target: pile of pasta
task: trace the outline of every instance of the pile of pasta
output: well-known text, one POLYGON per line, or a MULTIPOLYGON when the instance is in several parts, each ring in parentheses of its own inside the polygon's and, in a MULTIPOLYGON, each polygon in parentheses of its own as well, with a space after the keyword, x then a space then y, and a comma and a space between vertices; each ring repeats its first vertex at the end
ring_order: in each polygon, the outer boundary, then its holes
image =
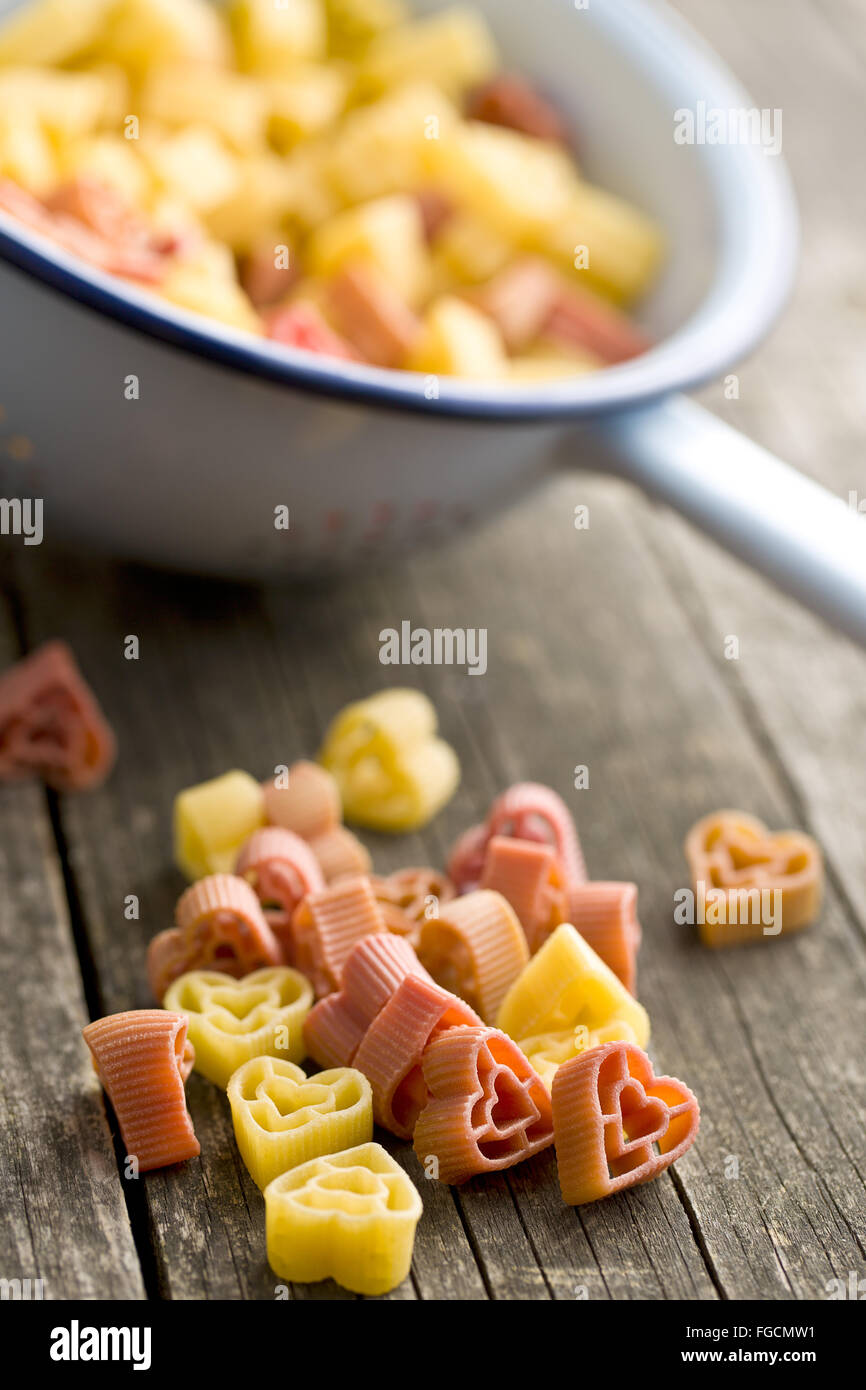
POLYGON ((634 357, 650 344, 625 311, 651 286, 663 254, 660 232, 648 215, 582 177, 563 121, 550 101, 519 76, 502 71, 494 40, 480 12, 460 4, 414 20, 403 0, 146 0, 32 0, 0 24, 0 208, 76 255, 179 306, 283 345, 336 358, 422 373, 521 382, 575 375, 634 357))
POLYGON ((200 1151, 185 1103, 184 1083, 192 1067, 227 1092, 239 1153, 265 1197, 267 1257, 277 1275, 293 1282, 333 1277, 356 1293, 381 1294, 401 1283, 409 1269, 422 1198, 402 1167, 374 1138, 375 1125, 412 1144, 427 1179, 455 1185, 512 1167, 555 1144, 563 1201, 587 1203, 658 1176, 693 1143, 700 1122, 697 1100, 680 1080, 655 1074, 646 1052, 650 1020, 636 997, 636 960, 641 937, 634 883, 589 881, 575 825, 563 800, 548 787, 526 782, 509 787, 454 845, 445 872, 424 865, 378 876, 361 841, 342 824, 343 786, 357 815, 384 807, 390 829, 419 824, 454 790, 457 759, 437 738, 435 713, 419 692, 389 691, 343 710, 327 735, 320 762, 297 762, 263 784, 238 771, 180 793, 175 806, 176 861, 193 881, 178 901, 174 926, 153 938, 147 957, 156 1008, 115 1015, 90 1023, 83 1033, 138 1172, 185 1160, 200 1151))

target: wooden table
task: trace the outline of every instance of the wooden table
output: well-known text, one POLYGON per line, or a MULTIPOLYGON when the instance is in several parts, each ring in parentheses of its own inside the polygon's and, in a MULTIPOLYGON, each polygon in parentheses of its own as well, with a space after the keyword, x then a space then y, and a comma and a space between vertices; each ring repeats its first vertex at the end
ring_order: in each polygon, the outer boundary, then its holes
MULTIPOLYGON (((864 999, 866 995, 866 663, 863 656, 679 523, 612 481, 562 472, 531 499, 477 533, 389 573, 308 591, 270 592, 189 582, 59 553, 16 550, 0 606, 1 663, 54 634, 71 640, 118 730, 122 759, 106 789, 60 800, 32 786, 0 793, 0 915, 4 1121, 0 1143, 1 1276, 43 1279, 46 1298, 273 1299, 275 1280, 265 1260, 262 1201, 237 1156, 224 1097, 198 1076, 188 1086, 202 1159, 134 1182, 120 1181, 116 1148, 79 1030, 89 1017, 150 1004, 143 963, 149 937, 169 923, 181 881, 170 860, 170 809, 177 789, 238 765, 260 774, 315 749, 327 720, 346 700, 384 685, 377 633, 406 617, 423 626, 487 626, 490 672, 479 680, 446 668, 409 671, 434 700, 465 771, 456 799, 425 833, 401 841, 370 840, 379 867, 433 861, 513 778, 546 780, 573 806, 593 877, 637 880, 644 934, 639 991, 652 1016, 655 1063, 690 1083, 703 1104, 700 1139, 674 1170, 647 1188, 577 1211, 561 1206, 552 1151, 504 1175, 453 1190, 425 1180, 410 1150, 392 1145, 425 1197, 411 1278, 392 1297, 408 1299, 819 1299, 831 1278, 864 1273, 864 999), (672 920, 673 892, 687 883, 680 842, 694 818, 726 804, 817 835, 827 853, 828 893, 821 925, 792 940, 712 954, 672 920), (139 635, 140 660, 124 660, 124 636, 139 635), (573 529, 576 504, 590 506, 589 530, 573 529), (573 769, 588 766, 590 788, 574 790, 573 769), (141 903, 138 921, 124 915, 130 894, 141 903)), ((704 393, 707 405, 842 494, 866 486, 863 418, 866 245, 861 154, 866 27, 856 0, 682 1, 680 6, 744 77, 758 105, 784 109, 785 150, 798 182, 806 229, 796 301, 768 344, 739 373, 739 400, 725 400, 721 385, 704 393)), ((326 1284, 292 1290, 297 1299, 350 1296, 326 1284)))

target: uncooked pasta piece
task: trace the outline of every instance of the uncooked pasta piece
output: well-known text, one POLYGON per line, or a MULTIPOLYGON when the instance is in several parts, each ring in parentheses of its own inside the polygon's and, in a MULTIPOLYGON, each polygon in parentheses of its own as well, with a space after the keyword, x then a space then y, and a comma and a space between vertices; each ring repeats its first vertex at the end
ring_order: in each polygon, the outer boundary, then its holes
POLYGON ((301 760, 290 766, 283 782, 265 781, 262 787, 265 811, 268 821, 272 824, 294 832, 307 840, 313 839, 339 824, 342 814, 339 792, 336 781, 329 773, 315 763, 301 760))
POLYGON ((372 876, 371 883, 374 894, 379 902, 388 931, 406 937, 417 949, 421 924, 425 919, 437 916, 441 905, 450 902, 455 896, 454 886, 443 873, 428 867, 409 867, 384 877, 372 876))
POLYGON ((563 1064, 557 1072, 552 1085, 553 1124, 562 1199, 569 1205, 581 1205, 655 1178, 681 1156, 695 1140, 699 1125, 699 1106, 694 1094, 681 1082, 669 1076, 655 1076, 650 1060, 639 1047, 624 1042, 613 1042, 587 1052, 563 1064))
POLYGON ((557 855, 566 887, 585 882, 587 877, 582 851, 572 816, 562 798, 551 789, 541 784, 519 783, 511 786, 492 803, 485 822, 464 832, 452 847, 448 862, 448 873, 460 893, 465 893, 478 886, 482 877, 485 858, 490 840, 497 836, 550 845, 557 855))
POLYGON ((298 967, 311 981, 318 997, 327 995, 339 987, 342 968, 353 946, 366 935, 385 931, 384 922, 367 877, 356 877, 342 880, 305 898, 294 914, 292 929, 295 946, 295 960, 298 967))
POLYGON ((796 931, 812 923, 820 913, 824 875, 822 851, 812 837, 797 831, 770 832, 760 820, 738 810, 723 810, 709 814, 693 826, 684 844, 696 894, 695 913, 702 943, 713 948, 734 945, 796 931))
POLYGON ((344 877, 368 874, 373 866, 369 852, 356 835, 341 825, 336 825, 308 841, 319 864, 326 883, 330 884, 344 877))
POLYGON ((478 1174, 501 1170, 525 1159, 553 1143, 553 1125, 550 1098, 542 1082, 516 1044, 502 1032, 486 1027, 449 1028, 430 1041, 423 1058, 423 1079, 430 1096, 414 1127, 414 1148, 425 1169, 444 1183, 459 1184, 478 1174))
POLYGON ((187 878, 194 881, 210 874, 231 872, 242 845, 265 821, 264 802, 260 786, 247 772, 235 770, 178 793, 174 805, 174 854, 176 863, 187 878))
POLYGON ((219 1086, 226 1087, 233 1072, 250 1059, 266 1055, 297 1063, 304 1057, 303 1022, 314 1000, 310 983, 297 971, 282 966, 256 970, 237 981, 221 972, 193 971, 180 976, 168 989, 163 1002, 165 1008, 187 1016, 189 1036, 195 1048, 195 1069, 219 1086))
POLYGON ((464 1002, 432 982, 415 975, 407 975, 370 1025, 355 1055, 354 1065, 370 1079, 373 1095, 374 1119, 400 1138, 411 1138, 417 1117, 428 1098, 420 1063, 431 1038, 443 1029, 482 1023, 477 1015, 464 1002))
POLYGON ((423 1208, 415 1186, 397 1162, 378 1144, 369 1143, 307 1162, 277 1177, 265 1190, 267 1248, 269 1264, 280 1278, 293 1282, 314 1282, 330 1277, 351 1291, 376 1296, 397 1287, 410 1272, 415 1230, 423 1208))
POLYGON ((194 1062, 193 1049, 187 1038, 187 1019, 181 1014, 158 1009, 123 1012, 96 1020, 82 1030, 101 1083, 109 1097, 119 1124, 128 1157, 133 1158, 140 1173, 177 1163, 199 1154, 200 1150, 186 1105, 184 1083, 194 1062))
POLYGON ((567 919, 633 995, 636 991, 637 955, 641 939, 641 929, 637 917, 637 886, 630 882, 599 882, 574 885, 570 892, 567 919))
POLYGON ((80 790, 96 786, 106 778, 114 762, 116 753, 115 738, 90 688, 83 679, 70 649, 64 642, 50 641, 0 675, 0 782, 39 777, 58 791, 80 790))
POLYGON ((258 899, 247 881, 228 874, 216 874, 199 880, 180 897, 175 910, 176 926, 161 933, 150 942, 147 963, 149 979, 156 998, 162 999, 172 981, 188 971, 207 968, 240 978, 258 968, 283 964, 281 948, 263 915, 258 899))
POLYGON ((508 989, 521 972, 529 959, 526 937, 512 908, 501 894, 486 890, 479 890, 449 902, 437 917, 428 919, 422 923, 418 952, 419 958, 437 982, 466 1001, 487 1022, 493 1021, 508 989))
POLYGON ((649 1018, 643 1008, 570 923, 557 928, 510 988, 499 1011, 496 1025, 517 1041, 535 1067, 548 1080, 556 1066, 605 1040, 622 1039, 644 1046, 649 1038, 649 1018))
POLYGON ((479 824, 471 827, 460 835, 450 851, 447 867, 448 876, 455 885, 458 894, 464 894, 474 890, 479 886, 483 871, 487 847, 490 837, 486 824, 479 824))
POLYGON ((279 827, 266 827, 255 832, 243 847, 237 861, 235 872, 250 883, 262 906, 265 917, 280 944, 286 961, 293 961, 295 953, 291 926, 293 914, 301 901, 309 893, 319 891, 325 887, 325 880, 318 861, 310 845, 297 834, 279 827))
POLYGON ((230 1078, 227 1091, 238 1148, 251 1175, 261 1190, 281 1174, 321 1155, 333 1153, 373 1140, 372 1096, 369 1083, 359 1071, 347 1068, 324 1071, 308 1078, 301 1068, 289 1061, 261 1056, 246 1062, 230 1078))
POLYGON ((523 927, 530 953, 534 954, 558 925, 569 919, 567 898, 561 867, 552 846, 495 835, 488 844, 480 887, 500 893, 510 904, 523 927))
POLYGON ((591 1049, 613 1041, 637 1042, 636 1032, 632 1024, 621 1019, 614 1019, 603 1027, 589 1029, 583 1024, 576 1028, 521 1038, 519 1046, 549 1091, 556 1071, 563 1063, 591 1049))
POLYGON ((409 943, 393 935, 381 933, 363 938, 354 946, 343 966, 340 991, 326 996, 313 1007, 304 1025, 304 1038, 309 1053, 321 1066, 334 1067, 350 1065, 367 1029, 406 976, 414 974, 432 983, 409 943))
POLYGON ((490 836, 507 835, 515 838, 552 844, 558 855, 568 885, 586 881, 586 871, 582 851, 572 816, 561 797, 550 788, 541 784, 519 783, 510 787, 495 800, 488 815, 487 828, 490 836))
POLYGON ((332 722, 320 753, 320 762, 337 777, 346 818, 374 829, 389 831, 407 831, 425 825, 449 800, 459 782, 459 765, 454 751, 436 735, 437 717, 431 702, 417 690, 390 689, 348 706, 332 722))

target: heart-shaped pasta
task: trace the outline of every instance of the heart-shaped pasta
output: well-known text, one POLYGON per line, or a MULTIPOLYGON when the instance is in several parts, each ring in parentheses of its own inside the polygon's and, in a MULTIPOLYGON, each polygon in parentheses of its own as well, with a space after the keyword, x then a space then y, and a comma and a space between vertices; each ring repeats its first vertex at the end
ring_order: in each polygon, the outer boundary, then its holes
POLYGON ((431 819, 453 794, 459 779, 459 765, 453 749, 437 737, 437 717, 431 702, 418 691, 397 689, 385 691, 347 707, 333 721, 320 753, 320 762, 337 778, 346 818, 369 828, 396 832, 416 829, 431 819))
POLYGON ((355 877, 342 880, 322 890, 308 895, 297 908, 292 920, 292 931, 296 964, 310 979, 318 997, 325 996, 338 988, 343 966, 354 945, 369 934, 385 933, 385 924, 367 877, 355 877))
POLYGON ((47 643, 0 675, 0 782, 38 776, 61 792, 97 786, 108 775, 116 754, 115 738, 94 696, 81 674, 69 648, 59 640, 47 643))
POLYGON ((193 1047, 187 1037, 187 1020, 183 1015, 157 1009, 122 1012, 93 1021, 82 1030, 101 1083, 110 1097, 129 1157, 135 1160, 140 1173, 180 1162, 201 1152, 186 1105, 184 1085, 194 1062, 193 1047))
POLYGON ((558 925, 569 919, 567 897, 561 865, 552 846, 503 836, 493 836, 487 846, 480 887, 500 893, 510 904, 519 920, 525 934, 530 954, 534 954, 558 925))
POLYGON ((348 1068, 325 1071, 308 1078, 301 1068, 288 1061, 261 1056, 244 1063, 230 1078, 227 1090, 238 1147, 251 1176, 262 1190, 279 1175, 319 1156, 336 1152, 372 1140, 373 1129, 371 1086, 361 1072, 348 1068))
POLYGON ((505 1169, 548 1146, 553 1140, 552 1110, 548 1092, 518 1046, 504 1034, 488 1027, 451 1027, 431 1040, 423 1057, 423 1077, 430 1096, 415 1125, 414 1148, 425 1168, 435 1158, 435 1174, 443 1183, 458 1184, 477 1174, 505 1169))
POLYGON ((770 832, 760 820, 738 810, 721 810, 708 815, 691 827, 684 846, 700 908, 697 914, 701 939, 706 946, 721 947, 795 931, 809 925, 819 915, 823 893, 823 860, 819 846, 810 836, 796 831, 770 832))
POLYGON ((370 1025, 355 1055, 355 1064, 369 1078, 373 1093, 374 1117, 379 1124, 401 1138, 411 1138, 417 1118, 427 1100, 427 1091, 422 1072, 422 1059, 429 1042, 445 1028, 479 1025, 482 1021, 464 1002, 432 982, 417 975, 409 975, 403 980, 370 1025))
POLYGON ((294 832, 278 827, 266 827, 255 832, 244 845, 238 857, 235 873, 249 883, 256 893, 268 923, 280 943, 286 961, 295 961, 295 950, 291 925, 294 912, 305 895, 325 889, 325 880, 318 861, 310 845, 294 832))
POLYGON ((155 998, 162 999, 171 983, 183 973, 208 967, 239 979, 257 968, 283 964, 282 949, 264 917, 255 893, 245 880, 229 874, 216 874, 195 882, 179 899, 175 911, 175 927, 160 933, 150 942, 147 957, 148 976, 155 998))
POLYGON ((552 1085, 553 1122, 562 1199, 571 1206, 583 1204, 655 1178, 681 1156, 694 1141, 699 1128, 699 1106, 694 1094, 681 1082, 669 1076, 655 1076, 650 1060, 639 1047, 625 1042, 611 1042, 564 1063, 557 1072, 552 1085))
POLYGON ((318 1001, 308 1016, 304 1026, 304 1038, 309 1054, 322 1066, 343 1066, 352 1063, 367 1029, 392 996, 403 979, 413 973, 432 983, 408 941, 388 933, 366 936, 354 946, 343 966, 340 991, 329 995, 318 1001))
POLYGON ((407 1174, 379 1144, 367 1143, 303 1164, 276 1178, 265 1190, 267 1244, 269 1264, 281 1278, 295 1282, 312 1282, 331 1277, 355 1293, 381 1295, 398 1286, 409 1273, 416 1227, 422 1213, 421 1198, 407 1174))
POLYGON ((313 1002, 312 987, 302 974, 286 967, 273 967, 255 971, 238 981, 222 973, 199 971, 187 972, 172 983, 163 1000, 164 1007, 185 1015, 188 1021, 188 1034, 195 1048, 195 1070, 225 1089, 232 1074, 246 1061, 264 1055, 275 1056, 296 1063, 304 1057, 303 1024, 313 1002))

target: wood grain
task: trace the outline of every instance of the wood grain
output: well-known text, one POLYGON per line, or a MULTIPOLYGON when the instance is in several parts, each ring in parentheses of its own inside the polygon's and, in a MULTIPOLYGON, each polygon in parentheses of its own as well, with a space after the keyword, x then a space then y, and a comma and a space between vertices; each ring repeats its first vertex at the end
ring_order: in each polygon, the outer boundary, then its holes
MULTIPOLYGON (((80 1032, 88 1018, 59 863, 44 793, 35 785, 0 788, 0 1070, 2 1101, 0 1132, 0 1279, 30 1281, 31 1297, 40 1279, 44 1299, 144 1298, 144 1284, 116 1168, 114 1149, 99 1086, 80 1032)), ((0 597, 0 665, 5 666, 18 652, 9 611, 0 597)))

